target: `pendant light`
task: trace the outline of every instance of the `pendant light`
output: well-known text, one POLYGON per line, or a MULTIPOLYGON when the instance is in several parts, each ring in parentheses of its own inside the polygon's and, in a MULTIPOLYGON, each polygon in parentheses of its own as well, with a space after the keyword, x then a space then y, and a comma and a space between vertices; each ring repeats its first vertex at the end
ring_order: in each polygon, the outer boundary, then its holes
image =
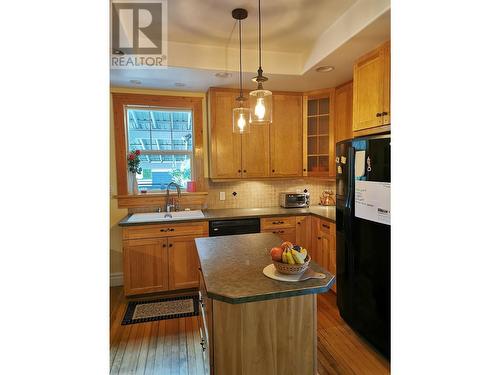
POLYGON ((264 89, 262 83, 269 79, 261 74, 263 73, 262 66, 262 50, 261 43, 262 45, 261 26, 261 2, 258 0, 258 9, 259 27, 258 31, 259 43, 259 67, 257 73, 258 75, 251 80, 258 83, 257 89, 250 92, 250 121, 252 124, 263 124, 272 122, 272 92, 264 89))
POLYGON ((239 90, 240 88, 239 96, 235 99, 238 103, 238 107, 233 109, 232 121, 233 123, 233 133, 243 134, 244 133, 248 133, 250 130, 249 124, 250 116, 250 109, 244 107, 244 103, 247 99, 243 96, 242 85, 242 46, 241 42, 242 38, 241 34, 241 20, 246 19, 248 14, 246 9, 238 8, 232 11, 232 15, 234 19, 238 20, 239 32, 239 90))

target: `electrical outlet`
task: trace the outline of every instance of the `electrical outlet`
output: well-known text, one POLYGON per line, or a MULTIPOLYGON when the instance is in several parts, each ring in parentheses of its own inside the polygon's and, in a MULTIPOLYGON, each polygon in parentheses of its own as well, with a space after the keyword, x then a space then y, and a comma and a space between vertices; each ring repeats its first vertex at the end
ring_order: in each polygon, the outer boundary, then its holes
POLYGON ((225 192, 219 192, 219 200, 224 201, 225 199, 225 192))

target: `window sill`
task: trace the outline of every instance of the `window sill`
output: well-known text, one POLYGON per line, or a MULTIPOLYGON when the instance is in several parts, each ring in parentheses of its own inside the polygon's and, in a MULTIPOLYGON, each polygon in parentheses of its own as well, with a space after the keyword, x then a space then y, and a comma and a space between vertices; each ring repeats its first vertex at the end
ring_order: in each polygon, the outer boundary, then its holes
MULTIPOLYGON (((166 192, 149 192, 144 194, 128 195, 115 195, 114 198, 118 200, 118 208, 135 208, 153 206, 165 206, 166 192)), ((181 192, 181 196, 180 201, 181 205, 203 205, 207 199, 208 192, 181 192)), ((175 191, 171 191, 170 193, 173 198, 177 195, 175 191)))

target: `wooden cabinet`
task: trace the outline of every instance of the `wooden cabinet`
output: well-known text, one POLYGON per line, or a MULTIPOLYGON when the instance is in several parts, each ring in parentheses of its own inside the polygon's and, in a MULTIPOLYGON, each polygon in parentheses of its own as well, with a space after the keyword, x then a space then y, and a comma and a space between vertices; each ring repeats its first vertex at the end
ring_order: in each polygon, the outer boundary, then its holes
POLYGON ((209 93, 210 123, 210 177, 215 178, 240 178, 242 174, 241 160, 242 144, 241 134, 233 134, 232 127, 232 111, 236 103, 235 98, 238 96, 232 91, 223 91, 210 89, 209 93))
POLYGON ((353 103, 353 82, 351 81, 340 86, 335 89, 334 112, 334 125, 335 143, 352 138, 352 121, 353 111, 352 107, 353 103))
POLYGON ((311 220, 310 216, 296 216, 296 243, 301 246, 305 247, 309 252, 311 240, 311 220))
POLYGON ((354 65, 353 92, 353 131, 359 131, 386 125, 390 124, 390 45, 388 41, 381 46, 358 59, 354 65))
POLYGON ((123 269, 125 289, 125 294, 140 294, 168 290, 168 266, 167 240, 159 238, 148 239, 126 240, 123 244, 123 252, 124 262, 123 269))
POLYGON ((208 222, 193 222, 192 223, 160 224, 144 225, 125 227, 123 231, 124 286, 125 296, 197 287, 198 283, 198 256, 196 251, 194 238, 208 236, 208 222))
POLYGON ((266 177, 270 176, 270 158, 269 133, 270 125, 267 124, 252 126, 250 133, 246 133, 242 135, 241 164, 241 177, 245 178, 266 177))
POLYGON ((290 217, 277 217, 261 218, 261 233, 272 233, 276 234, 280 237, 282 241, 288 241, 296 244, 296 220, 294 216, 290 217))
POLYGON ((232 111, 237 103, 235 99, 239 94, 238 90, 215 88, 210 88, 208 95, 209 104, 210 176, 213 179, 288 177, 302 176, 302 93, 279 93, 273 94, 273 123, 264 125, 252 125, 249 133, 241 134, 232 134, 232 111))
MULTIPOLYGON (((312 235, 311 248, 311 258, 334 275, 336 274, 336 233, 335 224, 328 221, 316 217, 312 217, 311 228, 312 235)), ((336 292, 335 282, 331 289, 336 292)))
POLYGON ((334 107, 335 89, 328 89, 315 92, 306 93, 304 100, 306 111, 304 118, 303 143, 303 167, 305 176, 313 176, 322 177, 335 176, 333 153, 335 148, 334 123, 334 107))
POLYGON ((200 271, 199 280, 200 280, 199 289, 199 310, 200 312, 198 316, 199 321, 201 341, 200 344, 202 349, 202 353, 204 368, 204 374, 208 375, 213 373, 213 330, 212 299, 208 297, 205 286, 203 276, 200 271))
POLYGON ((168 257, 169 289, 183 289, 197 287, 199 282, 198 275, 199 261, 193 236, 180 236, 178 237, 172 237, 168 239, 168 257))
POLYGON ((271 177, 287 177, 302 176, 302 94, 291 95, 277 94, 273 96, 273 121, 270 127, 270 150, 271 172, 271 177))

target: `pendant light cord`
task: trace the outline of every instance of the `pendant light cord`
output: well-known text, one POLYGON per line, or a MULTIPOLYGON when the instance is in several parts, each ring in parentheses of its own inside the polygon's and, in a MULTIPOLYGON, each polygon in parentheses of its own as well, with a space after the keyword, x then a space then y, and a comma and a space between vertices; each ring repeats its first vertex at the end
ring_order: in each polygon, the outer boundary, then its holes
POLYGON ((261 53, 262 55, 261 48, 262 39, 261 34, 261 2, 262 1, 258 0, 258 8, 259 26, 259 69, 262 70, 261 65, 262 65, 261 60, 262 60, 261 53))
POLYGON ((242 89, 242 42, 241 24, 241 20, 238 20, 239 28, 239 70, 240 98, 244 97, 243 96, 242 89))

